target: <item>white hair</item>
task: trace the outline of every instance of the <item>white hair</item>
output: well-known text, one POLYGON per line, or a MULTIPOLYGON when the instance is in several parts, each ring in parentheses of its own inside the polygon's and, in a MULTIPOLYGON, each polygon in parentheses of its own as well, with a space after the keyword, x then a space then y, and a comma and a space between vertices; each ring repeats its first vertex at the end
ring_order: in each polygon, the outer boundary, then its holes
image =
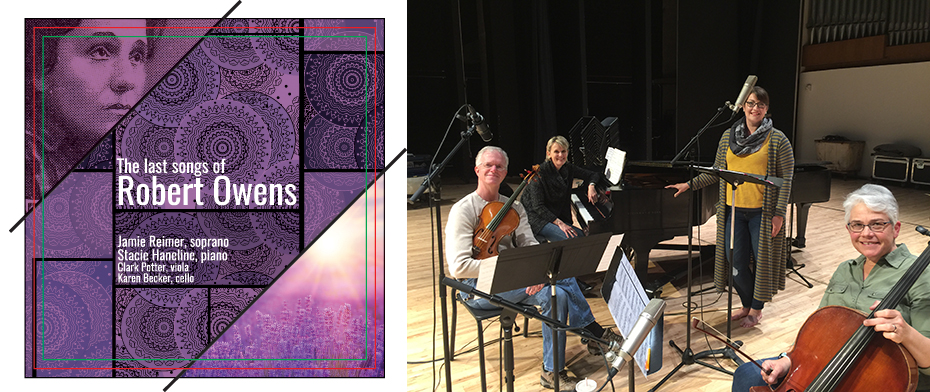
POLYGON ((489 145, 484 147, 476 153, 475 164, 476 167, 480 166, 483 162, 484 155, 488 152, 495 151, 499 153, 503 156, 505 163, 505 170, 509 165, 509 158, 506 152, 499 147, 489 145))
POLYGON ((851 211, 855 206, 861 203, 874 212, 883 213, 894 223, 898 222, 898 205, 894 196, 886 187, 874 184, 866 184, 858 189, 850 193, 846 198, 843 204, 845 211, 845 221, 848 223, 850 219, 851 211))

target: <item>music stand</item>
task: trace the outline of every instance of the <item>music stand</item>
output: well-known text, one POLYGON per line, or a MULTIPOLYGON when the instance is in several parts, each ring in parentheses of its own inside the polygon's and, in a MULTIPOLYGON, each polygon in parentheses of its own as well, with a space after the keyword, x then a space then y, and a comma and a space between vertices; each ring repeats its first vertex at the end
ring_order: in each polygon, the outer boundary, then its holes
MULTIPOLYGON (((681 355, 681 362, 649 391, 655 391, 684 366, 696 363, 715 370, 732 375, 732 373, 722 368, 697 360, 701 358, 722 354, 739 363, 739 359, 733 350, 727 348, 716 350, 707 350, 695 354, 691 349, 691 329, 689 326, 686 330, 686 342, 685 349, 679 348, 673 340, 669 341, 670 346, 677 350, 681 355)), ((709 129, 721 125, 728 123, 735 118, 737 111, 733 111, 726 121, 713 125, 715 120, 731 105, 728 100, 724 105, 718 108, 716 114, 704 125, 678 154, 669 162, 669 166, 673 166, 681 160, 689 156, 702 134, 709 129)), ((691 308, 690 303, 692 295, 693 243, 693 225, 694 197, 689 197, 688 208, 688 224, 689 230, 687 236, 688 240, 687 285, 687 295, 686 300, 689 304, 687 308, 687 319, 691 320, 691 308)), ((692 157, 688 164, 689 178, 694 178, 695 165, 692 157)))
MULTIPOLYGON (((783 185, 783 179, 778 177, 748 173, 737 172, 713 167, 704 167, 699 166, 695 167, 696 172, 711 174, 730 184, 733 195, 733 200, 736 201, 736 194, 738 185, 747 182, 768 186, 773 186, 779 188, 783 185)), ((728 254, 728 261, 732 270, 733 260, 733 254, 735 223, 735 202, 731 205, 730 214, 730 246, 727 250, 728 254)), ((729 273, 728 304, 727 339, 731 337, 732 294, 733 286, 733 272, 729 273)), ((735 354, 733 356, 739 365, 742 362, 735 354)))
MULTIPOLYGON (((561 241, 547 243, 529 247, 502 249, 495 263, 488 259, 481 262, 478 281, 475 290, 495 294, 548 282, 551 290, 551 314, 558 314, 555 285, 559 279, 570 278, 596 272, 612 233, 602 233, 596 235, 572 238, 561 241), (563 265, 562 260, 572 261, 563 265)), ((542 317, 538 314, 528 314, 518 309, 509 308, 528 317, 539 319, 551 326, 554 362, 554 367, 558 366, 560 359, 560 353, 558 349, 558 332, 563 329, 579 335, 609 345, 609 342, 593 336, 579 326, 570 326, 574 329, 567 329, 563 323, 542 317)), ((513 375, 512 318, 505 320, 502 312, 501 326, 504 331, 504 369, 508 392, 513 392, 513 375)), ((553 387, 559 391, 559 378, 556 374, 553 387)))
MULTIPOLYGON (((730 185, 735 200, 736 193, 738 185, 748 182, 769 186, 781 187, 784 180, 778 177, 733 171, 712 167, 692 166, 693 170, 700 173, 706 173, 714 176, 730 185)), ((682 354, 682 362, 678 365, 655 386, 649 391, 655 391, 676 372, 684 365, 695 363, 732 375, 730 371, 701 361, 698 359, 719 354, 731 359, 740 366, 743 362, 730 347, 708 350, 693 354, 690 348, 690 326, 687 335, 688 339, 686 349, 682 350, 670 340, 670 345, 682 354)), ((732 325, 732 307, 733 273, 729 272, 728 289, 727 330, 726 335, 728 341, 731 336, 732 325)), ((733 258, 733 236, 735 229, 735 203, 731 205, 730 216, 730 246, 727 250, 727 259, 732 270, 733 258)), ((690 271, 689 269, 688 297, 690 302, 691 286, 690 271)), ((741 347, 742 341, 736 341, 734 345, 741 347)), ((691 319, 690 306, 688 306, 688 319, 691 319)))

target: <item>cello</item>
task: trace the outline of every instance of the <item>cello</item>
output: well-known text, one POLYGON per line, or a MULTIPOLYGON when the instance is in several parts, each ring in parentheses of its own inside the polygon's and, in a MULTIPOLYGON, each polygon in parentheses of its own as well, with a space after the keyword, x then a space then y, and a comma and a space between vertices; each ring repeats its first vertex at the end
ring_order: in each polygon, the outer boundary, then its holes
POLYGON ((523 180, 508 201, 504 203, 497 201, 489 202, 483 209, 479 217, 480 223, 476 228, 473 238, 473 254, 475 259, 484 259, 498 255, 498 245, 500 239, 512 233, 519 224, 519 215, 511 208, 514 201, 520 194, 529 182, 535 178, 540 165, 534 165, 531 170, 527 170, 523 176, 523 180))
MULTIPOLYGON (((774 391, 779 392, 802 391, 870 391, 883 390, 912 392, 916 390, 918 378, 917 363, 904 346, 882 337, 875 337, 881 333, 863 325, 864 319, 874 317, 874 313, 880 310, 895 308, 930 262, 930 247, 927 247, 873 311, 867 316, 860 311, 840 306, 826 306, 814 312, 805 322, 799 331, 794 348, 789 354, 792 364, 781 384, 774 391)), ((752 387, 751 392, 771 392, 771 387, 752 387)))

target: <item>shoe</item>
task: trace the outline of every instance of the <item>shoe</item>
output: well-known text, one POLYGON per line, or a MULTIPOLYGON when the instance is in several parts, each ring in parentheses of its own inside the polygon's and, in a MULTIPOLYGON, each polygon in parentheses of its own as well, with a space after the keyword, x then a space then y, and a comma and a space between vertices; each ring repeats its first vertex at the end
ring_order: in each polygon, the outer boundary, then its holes
POLYGON ((592 290, 593 286, 590 285, 585 282, 579 278, 576 277, 576 281, 578 285, 580 290, 584 293, 586 293, 592 290))
MULTIPOLYGON (((563 370, 558 374, 559 378, 559 384, 560 392, 571 392, 575 391, 575 386, 581 379, 575 377, 569 376, 566 370, 563 370)), ((546 371, 543 369, 540 380, 541 385, 545 388, 550 389, 554 389, 554 377, 555 373, 546 371)))
MULTIPOLYGON (((602 355, 602 350, 607 351, 609 347, 604 347, 604 345, 592 340, 587 340, 587 350, 591 355, 598 356, 602 355)), ((612 328, 607 328, 601 337, 602 339, 614 342, 616 342, 619 347, 623 342, 623 337, 620 335, 613 332, 612 328)))

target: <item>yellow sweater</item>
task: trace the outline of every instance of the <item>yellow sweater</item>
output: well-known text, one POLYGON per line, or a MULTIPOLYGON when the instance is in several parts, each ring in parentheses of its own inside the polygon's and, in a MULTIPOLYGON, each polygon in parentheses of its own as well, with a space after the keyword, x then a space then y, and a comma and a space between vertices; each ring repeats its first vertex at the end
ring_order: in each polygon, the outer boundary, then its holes
MULTIPOLYGON (((766 175, 769 144, 770 133, 767 139, 762 145, 759 151, 743 156, 736 155, 728 147, 726 157, 727 165, 727 169, 732 171, 762 175, 766 175)), ((735 206, 739 208, 761 208, 763 205, 763 197, 765 185, 750 183, 742 183, 737 188, 735 206)), ((727 205, 734 205, 732 190, 728 186, 727 195, 727 205)))

